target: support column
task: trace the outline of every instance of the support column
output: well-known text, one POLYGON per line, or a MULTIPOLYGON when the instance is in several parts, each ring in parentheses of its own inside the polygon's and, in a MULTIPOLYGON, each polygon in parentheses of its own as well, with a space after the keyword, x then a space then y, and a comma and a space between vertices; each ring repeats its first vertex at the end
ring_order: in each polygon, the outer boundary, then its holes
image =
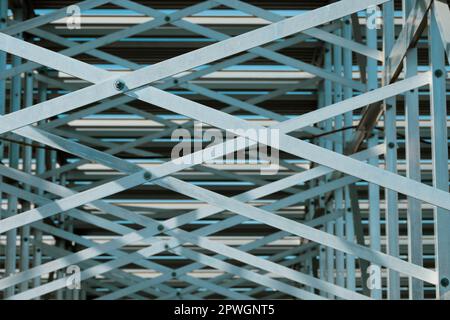
MULTIPOLYGON (((353 217, 351 206, 350 194, 348 186, 344 187, 345 203, 345 238, 349 241, 354 242, 355 238, 354 230, 353 217)), ((351 290, 356 290, 355 257, 349 254, 345 254, 346 260, 346 287, 351 290)), ((349 80, 353 79, 353 70, 352 51, 344 48, 343 51, 343 67, 344 77, 349 80)), ((343 142, 350 141, 352 136, 352 131, 350 128, 353 124, 353 112, 350 111, 344 114, 344 125, 347 129, 343 133, 343 142)), ((343 37, 349 40, 352 40, 352 35, 351 16, 349 16, 344 19, 343 33, 343 37)), ((353 91, 351 87, 345 86, 343 89, 344 100, 353 97, 353 91)))
MULTIPOLYGON (((386 150, 385 159, 386 170, 397 173, 397 151, 396 110, 396 98, 393 97, 384 101, 384 125, 386 150)), ((385 189, 385 215, 386 225, 387 253, 392 256, 399 257, 399 251, 398 196, 396 192, 389 189, 385 189)), ((395 38, 394 19, 394 3, 391 1, 383 5, 383 20, 384 56, 386 60, 389 55, 393 46, 395 38)), ((400 277, 398 272, 388 268, 387 283, 387 298, 391 300, 396 300, 400 299, 400 277)), ((388 84, 390 80, 385 72, 384 85, 388 84)))
MULTIPOLYGON (((430 49, 429 53, 431 70, 433 74, 430 90, 431 117, 432 125, 431 131, 432 143, 433 186, 437 188, 449 192, 448 155, 447 111, 446 100, 446 83, 447 73, 445 68, 444 47, 441 40, 437 23, 432 12, 429 19, 429 44, 430 49)), ((438 299, 450 300, 450 211, 434 207, 435 234, 435 242, 436 270, 438 274, 439 283, 436 289, 436 295, 438 299)), ((434 4, 431 10, 434 11, 434 4)))
MULTIPOLYGON (((17 264, 17 250, 16 246, 17 236, 17 229, 12 229, 6 233, 6 249, 5 272, 6 275, 10 275, 16 272, 17 264)), ((21 105, 22 83, 21 74, 18 74, 12 78, 11 82, 10 103, 10 113, 20 110, 21 105)), ((19 168, 20 145, 16 143, 10 143, 8 148, 9 158, 9 167, 17 169, 19 168)), ((9 217, 17 214, 18 210, 18 198, 8 194, 8 203, 7 216, 9 217)), ((15 67, 21 65, 22 59, 18 56, 12 56, 12 66, 15 67)), ((13 11, 15 21, 22 21, 22 13, 20 9, 17 9, 13 11)), ((9 297, 15 294, 15 286, 5 289, 5 297, 9 297)), ((21 35, 17 36, 21 38, 21 35)))
MULTIPOLYGON (((375 250, 381 250, 380 233, 380 210, 379 205, 380 199, 379 195, 380 191, 380 186, 369 182, 369 225, 370 247, 375 250)), ((367 58, 367 87, 369 91, 378 88, 378 74, 377 61, 371 58, 367 58)), ((377 29, 374 27, 366 27, 366 36, 367 46, 374 49, 377 49, 377 29)), ((375 299, 382 299, 381 288, 371 287, 371 296, 375 299)), ((368 147, 378 144, 378 137, 374 131, 372 137, 368 139, 368 147)), ((381 284, 381 272, 375 272, 371 278, 375 284, 381 284)), ((369 164, 376 166, 378 166, 378 157, 369 159, 369 164)), ((367 285, 366 283, 362 285, 367 285)))
MULTIPOLYGON (((418 88, 405 93, 406 143, 406 171, 407 177, 417 181, 421 181, 420 158, 420 139, 418 88)), ((408 260, 412 263, 422 266, 423 264, 422 231, 421 202, 413 197, 407 197, 407 215, 408 237, 408 260)), ((417 48, 410 48, 407 53, 404 61, 405 73, 405 78, 413 76, 417 74, 417 48)), ((423 299, 423 284, 420 280, 409 277, 409 297, 413 300, 423 299)), ((406 23, 407 18, 414 5, 413 1, 409 1, 403 0, 404 23, 406 23)))

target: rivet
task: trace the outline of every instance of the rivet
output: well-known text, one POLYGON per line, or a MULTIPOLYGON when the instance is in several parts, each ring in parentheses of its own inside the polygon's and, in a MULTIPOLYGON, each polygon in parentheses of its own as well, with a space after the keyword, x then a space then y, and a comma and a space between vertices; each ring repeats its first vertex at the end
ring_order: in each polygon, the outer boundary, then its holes
POLYGON ((164 226, 162 225, 158 225, 157 230, 159 231, 163 231, 164 230, 164 226))
POLYGON ((177 273, 176 272, 172 272, 171 275, 171 276, 175 278, 177 275, 177 273))
POLYGON ((163 19, 167 22, 169 22, 171 20, 170 16, 167 16, 163 19))
POLYGON ((441 69, 437 69, 434 74, 435 74, 436 77, 439 78, 443 75, 443 71, 441 69))
POLYGON ((445 277, 443 277, 440 281, 441 286, 444 287, 448 287, 450 283, 449 279, 445 277))
POLYGON ((151 179, 152 175, 151 173, 147 171, 147 173, 146 171, 143 175, 144 179, 148 180, 151 179))
POLYGON ((121 80, 117 80, 114 82, 114 86, 116 90, 120 91, 124 89, 125 87, 125 83, 121 80))
POLYGON ((392 149, 395 148, 395 143, 391 142, 389 142, 388 145, 388 147, 392 149))

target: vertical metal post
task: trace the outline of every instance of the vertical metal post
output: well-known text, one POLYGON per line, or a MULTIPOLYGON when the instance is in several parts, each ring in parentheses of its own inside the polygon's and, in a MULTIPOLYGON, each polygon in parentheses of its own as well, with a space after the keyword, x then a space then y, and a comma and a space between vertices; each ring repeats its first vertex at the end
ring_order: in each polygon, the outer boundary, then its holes
MULTIPOLYGON (((21 236, 20 259, 20 270, 25 271, 29 269, 30 257, 30 226, 28 225, 21 228, 21 236)), ((33 105, 33 74, 29 71, 25 76, 25 106, 28 107, 33 105)), ((27 173, 31 174, 32 156, 32 148, 29 146, 23 146, 23 171, 27 173)), ((27 211, 31 209, 31 203, 24 201, 22 203, 22 211, 27 211)), ((20 292, 23 292, 27 290, 29 286, 28 281, 25 281, 20 284, 20 292)), ((24 141, 26 145, 30 145, 32 141, 29 139, 25 139, 24 141)), ((24 186, 25 191, 30 191, 30 186, 24 186)))
MULTIPOLYGON (((17 229, 12 229, 6 233, 7 242, 6 247, 5 275, 10 275, 16 272, 17 262, 17 251, 16 247, 17 235, 17 229)), ((11 83, 10 106, 10 112, 14 112, 19 110, 21 105, 22 84, 21 73, 12 78, 11 83)), ((20 145, 16 143, 9 143, 9 166, 12 168, 19 168, 20 145)), ((18 198, 12 195, 8 195, 8 204, 7 215, 10 216, 17 214, 18 208, 18 198)), ((12 66, 15 67, 20 65, 22 60, 19 56, 12 56, 12 66)), ((15 286, 11 286, 5 290, 5 297, 12 296, 15 292, 15 286)), ((14 12, 15 20, 22 21, 22 14, 21 10, 17 9, 14 12)), ((17 36, 21 38, 21 35, 17 36)))
MULTIPOLYGON (((355 236, 353 220, 353 213, 351 207, 350 191, 348 186, 344 187, 345 201, 345 236, 346 240, 353 242, 355 241, 355 236)), ((350 254, 346 254, 346 275, 347 273, 346 284, 347 288, 351 290, 356 291, 356 273, 355 260, 355 256, 350 254)))
MULTIPOLYGON (((336 251, 336 284, 343 287, 345 286, 344 269, 345 268, 344 255, 343 251, 336 251)), ((333 61, 334 73, 342 77, 342 47, 334 45, 333 48, 333 61)), ((343 210, 343 188, 335 190, 334 195, 335 204, 334 209, 336 211, 343 210)), ((341 217, 336 219, 335 228, 336 235, 342 238, 344 237, 344 219, 341 217)), ((334 92, 333 97, 335 103, 341 101, 342 101, 342 85, 338 83, 333 83, 334 92)), ((343 126, 343 116, 339 115, 334 118, 334 130, 340 130, 343 126)), ((334 150, 339 153, 343 154, 343 144, 335 143, 334 150)), ((335 31, 335 35, 341 36, 343 32, 339 29, 335 31)), ((342 132, 336 132, 339 137, 343 138, 342 132)))
MULTIPOLYGON (((0 80, 0 115, 5 114, 6 98, 6 80, 0 80)), ((7 16, 8 6, 8 1, 0 1, 0 30, 6 27, 7 16)), ((6 52, 0 50, 0 72, 6 69, 6 52)), ((2 161, 4 158, 4 142, 0 139, 0 160, 2 161)), ((3 195, 0 189, 0 209, 3 204, 3 195)), ((4 180, 0 175, 0 183, 4 180)), ((2 214, 0 210, 0 221, 2 218, 2 214)))
MULTIPOLYGON (((34 246, 33 247, 33 267, 39 266, 42 262, 42 253, 40 247, 37 245, 42 242, 42 232, 39 230, 33 229, 34 246)), ((39 175, 45 172, 46 164, 46 150, 44 149, 44 145, 40 144, 40 148, 37 148, 36 153, 36 175, 39 175)), ((47 101, 47 87, 46 83, 42 82, 38 82, 38 97, 40 102, 47 101)), ((41 285, 41 277, 37 277, 33 279, 33 287, 35 288, 41 285)), ((42 196, 45 192, 41 189, 37 189, 37 194, 42 196)), ((42 121, 40 124, 44 123, 46 121, 42 121)))
MULTIPOLYGON (((327 273, 327 281, 334 284, 334 255, 335 251, 330 247, 326 247, 327 273)), ((324 79, 324 105, 327 106, 332 104, 332 84, 330 80, 324 79)), ((325 69, 330 72, 332 71, 332 58, 331 47, 328 43, 325 46, 325 69)), ((326 232, 330 234, 334 234, 334 223, 335 222, 331 221, 326 224, 326 232)), ((326 132, 332 131, 332 121, 329 119, 325 121, 324 128, 326 132)), ((331 150, 333 146, 332 142, 326 139, 324 147, 331 150)), ((326 207, 326 214, 330 214, 331 212, 329 204, 324 204, 326 207)), ((332 299, 335 297, 331 294, 328 294, 328 298, 332 299)))
MULTIPOLYGON (((441 40, 435 16, 433 15, 434 5, 433 5, 429 20, 429 53, 431 70, 433 74, 432 81, 430 87, 431 119, 431 125, 433 177, 433 186, 444 191, 449 191, 448 156, 448 144, 447 121, 446 90, 446 83, 447 73, 445 69, 444 47, 441 40)), ((435 234, 435 244, 436 267, 439 282, 436 292, 437 298, 442 299, 450 300, 450 212, 444 209, 434 207, 435 234)))
MULTIPOLYGON (((379 195, 380 191, 380 186, 369 182, 369 223, 370 247, 375 250, 381 250, 380 233, 380 212, 379 205, 380 199, 379 195)), ((367 86, 368 90, 375 90, 378 86, 377 61, 371 58, 367 58, 367 86)), ((376 26, 371 26, 367 25, 366 30, 366 36, 367 46, 374 49, 377 49, 377 31, 376 26)), ((371 291, 371 296, 375 299, 381 299, 381 289, 373 287, 371 291)), ((369 140, 369 147, 378 144, 378 137, 374 132, 373 135, 369 140)), ((369 159, 369 163, 375 166, 378 166, 378 157, 369 159)), ((375 283, 381 283, 381 276, 379 273, 374 275, 373 274, 375 283)))
MULTIPOLYGON (((312 199, 308 199, 307 206, 307 210, 305 219, 308 221, 313 219, 315 215, 315 203, 313 197, 312 199)), ((314 276, 314 263, 313 259, 315 259, 316 258, 312 256, 308 258, 307 258, 305 262, 305 267, 306 273, 312 276, 314 276)), ((313 188, 315 185, 316 180, 311 180, 308 184, 308 188, 313 188)), ((310 292, 314 292, 314 288, 312 287, 307 287, 306 289, 310 292)))
MULTIPOLYGON (((420 158, 420 140, 419 117, 418 88, 405 93, 406 137, 406 169, 407 177, 417 181, 421 181, 420 158)), ((420 201, 408 196, 407 201, 408 249, 408 258, 410 262, 419 265, 423 265, 421 203, 420 201)), ((417 74, 417 48, 410 48, 407 53, 404 61, 405 73, 405 78, 413 76, 417 74)), ((423 285, 420 280, 409 277, 409 297, 414 300, 423 299, 423 285)), ((411 1, 404 1, 403 2, 404 23, 405 23, 414 3, 411 1)))
MULTIPOLYGON (((327 278, 327 254, 325 246, 321 245, 319 252, 319 278, 325 281, 327 278)), ((318 107, 320 108, 325 106, 325 84, 323 80, 319 86, 318 99, 318 107)), ((319 206, 319 210, 324 210, 324 196, 320 196, 318 202, 319 206)), ((321 147, 325 147, 326 140, 322 138, 319 138, 319 144, 321 147)), ((324 184, 324 177, 319 180, 319 185, 324 184)), ((327 296, 326 292, 320 291, 320 296, 327 296)), ((322 129, 327 124, 321 123, 322 129)), ((321 229, 326 232, 326 226, 321 229)))
MULTIPOLYGON (((351 208, 350 194, 348 186, 344 188, 345 202, 345 238, 349 241, 354 242, 355 238, 353 220, 353 216, 351 208)), ((346 253, 346 287, 351 290, 356 290, 355 271, 355 256, 346 253)), ((352 51, 345 48, 343 50, 343 65, 344 77, 347 79, 353 79, 353 70, 352 51)), ((344 125, 347 129, 343 132, 343 142, 345 147, 345 142, 350 141, 352 136, 352 131, 350 128, 353 124, 353 112, 350 111, 344 114, 344 125)), ((352 33, 351 16, 349 16, 344 19, 343 33, 343 37, 350 40, 352 39, 352 33)), ((343 89, 344 100, 352 97, 353 95, 352 87, 346 86, 343 89)))
MULTIPOLYGON (((397 143, 396 120, 396 98, 393 97, 386 100, 384 106, 384 125, 386 150, 385 159, 386 170, 397 173, 397 143)), ((387 253, 394 257, 399 257, 399 236, 398 193, 389 189, 385 189, 385 197, 386 201, 385 210, 387 249, 387 253)), ((391 1, 383 5, 383 21, 384 57, 386 60, 388 58, 393 46, 395 37, 394 16, 394 3, 391 1)), ((400 299, 400 277, 398 272, 388 268, 387 283, 387 299, 394 300, 400 299)), ((387 78, 387 74, 385 72, 384 83, 388 84, 390 79, 387 78)))

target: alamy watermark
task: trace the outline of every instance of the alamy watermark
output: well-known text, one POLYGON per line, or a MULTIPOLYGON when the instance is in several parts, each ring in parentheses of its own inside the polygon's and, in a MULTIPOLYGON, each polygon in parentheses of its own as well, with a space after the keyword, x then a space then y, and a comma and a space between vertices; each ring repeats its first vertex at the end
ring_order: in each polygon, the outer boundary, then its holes
POLYGON ((368 276, 366 285, 368 289, 373 290, 379 290, 382 288, 381 277, 381 270, 380 266, 376 265, 370 265, 367 269, 368 276))
POLYGON ((379 6, 371 6, 366 9, 366 24, 367 28, 371 30, 376 29, 381 29, 382 23, 382 12, 379 6))
POLYGON ((80 29, 81 29, 81 10, 79 6, 77 5, 71 5, 67 7, 66 12, 67 17, 68 17, 66 21, 66 26, 69 30, 80 29))
POLYGON ((171 154, 172 161, 176 164, 185 164, 190 165, 202 163, 211 164, 250 164, 259 165, 261 175, 273 175, 277 173, 279 169, 279 140, 280 134, 279 129, 272 129, 268 128, 254 129, 253 128, 245 129, 233 128, 227 129, 225 134, 219 129, 211 128, 204 130, 202 122, 195 122, 193 132, 187 129, 180 128, 173 131, 171 136, 172 140, 180 141, 173 148, 171 154), (209 143, 206 147, 203 145, 209 143))
POLYGON ((71 265, 67 267, 66 272, 67 277, 66 280, 66 288, 72 290, 77 290, 81 289, 81 271, 79 266, 75 265, 71 265))

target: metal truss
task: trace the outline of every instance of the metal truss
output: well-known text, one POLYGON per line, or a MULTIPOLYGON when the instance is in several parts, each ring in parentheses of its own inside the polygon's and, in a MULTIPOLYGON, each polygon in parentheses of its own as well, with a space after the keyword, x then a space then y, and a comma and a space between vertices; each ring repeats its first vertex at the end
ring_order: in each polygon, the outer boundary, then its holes
POLYGON ((450 295, 450 215, 446 59, 450 61, 450 9, 444 0, 363 0, 319 1, 315 8, 305 8, 301 1, 290 3, 294 15, 239 0, 215 0, 189 3, 184 9, 164 10, 170 2, 121 0, 88 0, 79 3, 65 2, 0 1, 0 197, 1 201, 0 238, 0 287, 2 299, 263 299, 449 299, 450 295), (265 158, 278 153, 279 169, 275 174, 263 174, 265 161, 245 162, 217 160, 234 155, 248 155, 254 146, 265 146, 265 158), (175 159, 170 152, 178 141, 170 137, 176 131, 195 135, 190 141, 200 147, 175 159), (214 137, 195 137, 197 122, 230 138, 207 145, 214 137), (154 43, 169 43, 159 61, 146 61, 159 48, 154 43), (79 10, 80 27, 70 27, 70 8, 79 10), (191 49, 177 46, 191 37, 201 44, 191 49), (276 141, 255 133, 266 130, 278 133, 276 141), (315 53, 308 59, 294 53, 307 49, 315 53), (267 79, 255 66, 267 65, 267 79))

